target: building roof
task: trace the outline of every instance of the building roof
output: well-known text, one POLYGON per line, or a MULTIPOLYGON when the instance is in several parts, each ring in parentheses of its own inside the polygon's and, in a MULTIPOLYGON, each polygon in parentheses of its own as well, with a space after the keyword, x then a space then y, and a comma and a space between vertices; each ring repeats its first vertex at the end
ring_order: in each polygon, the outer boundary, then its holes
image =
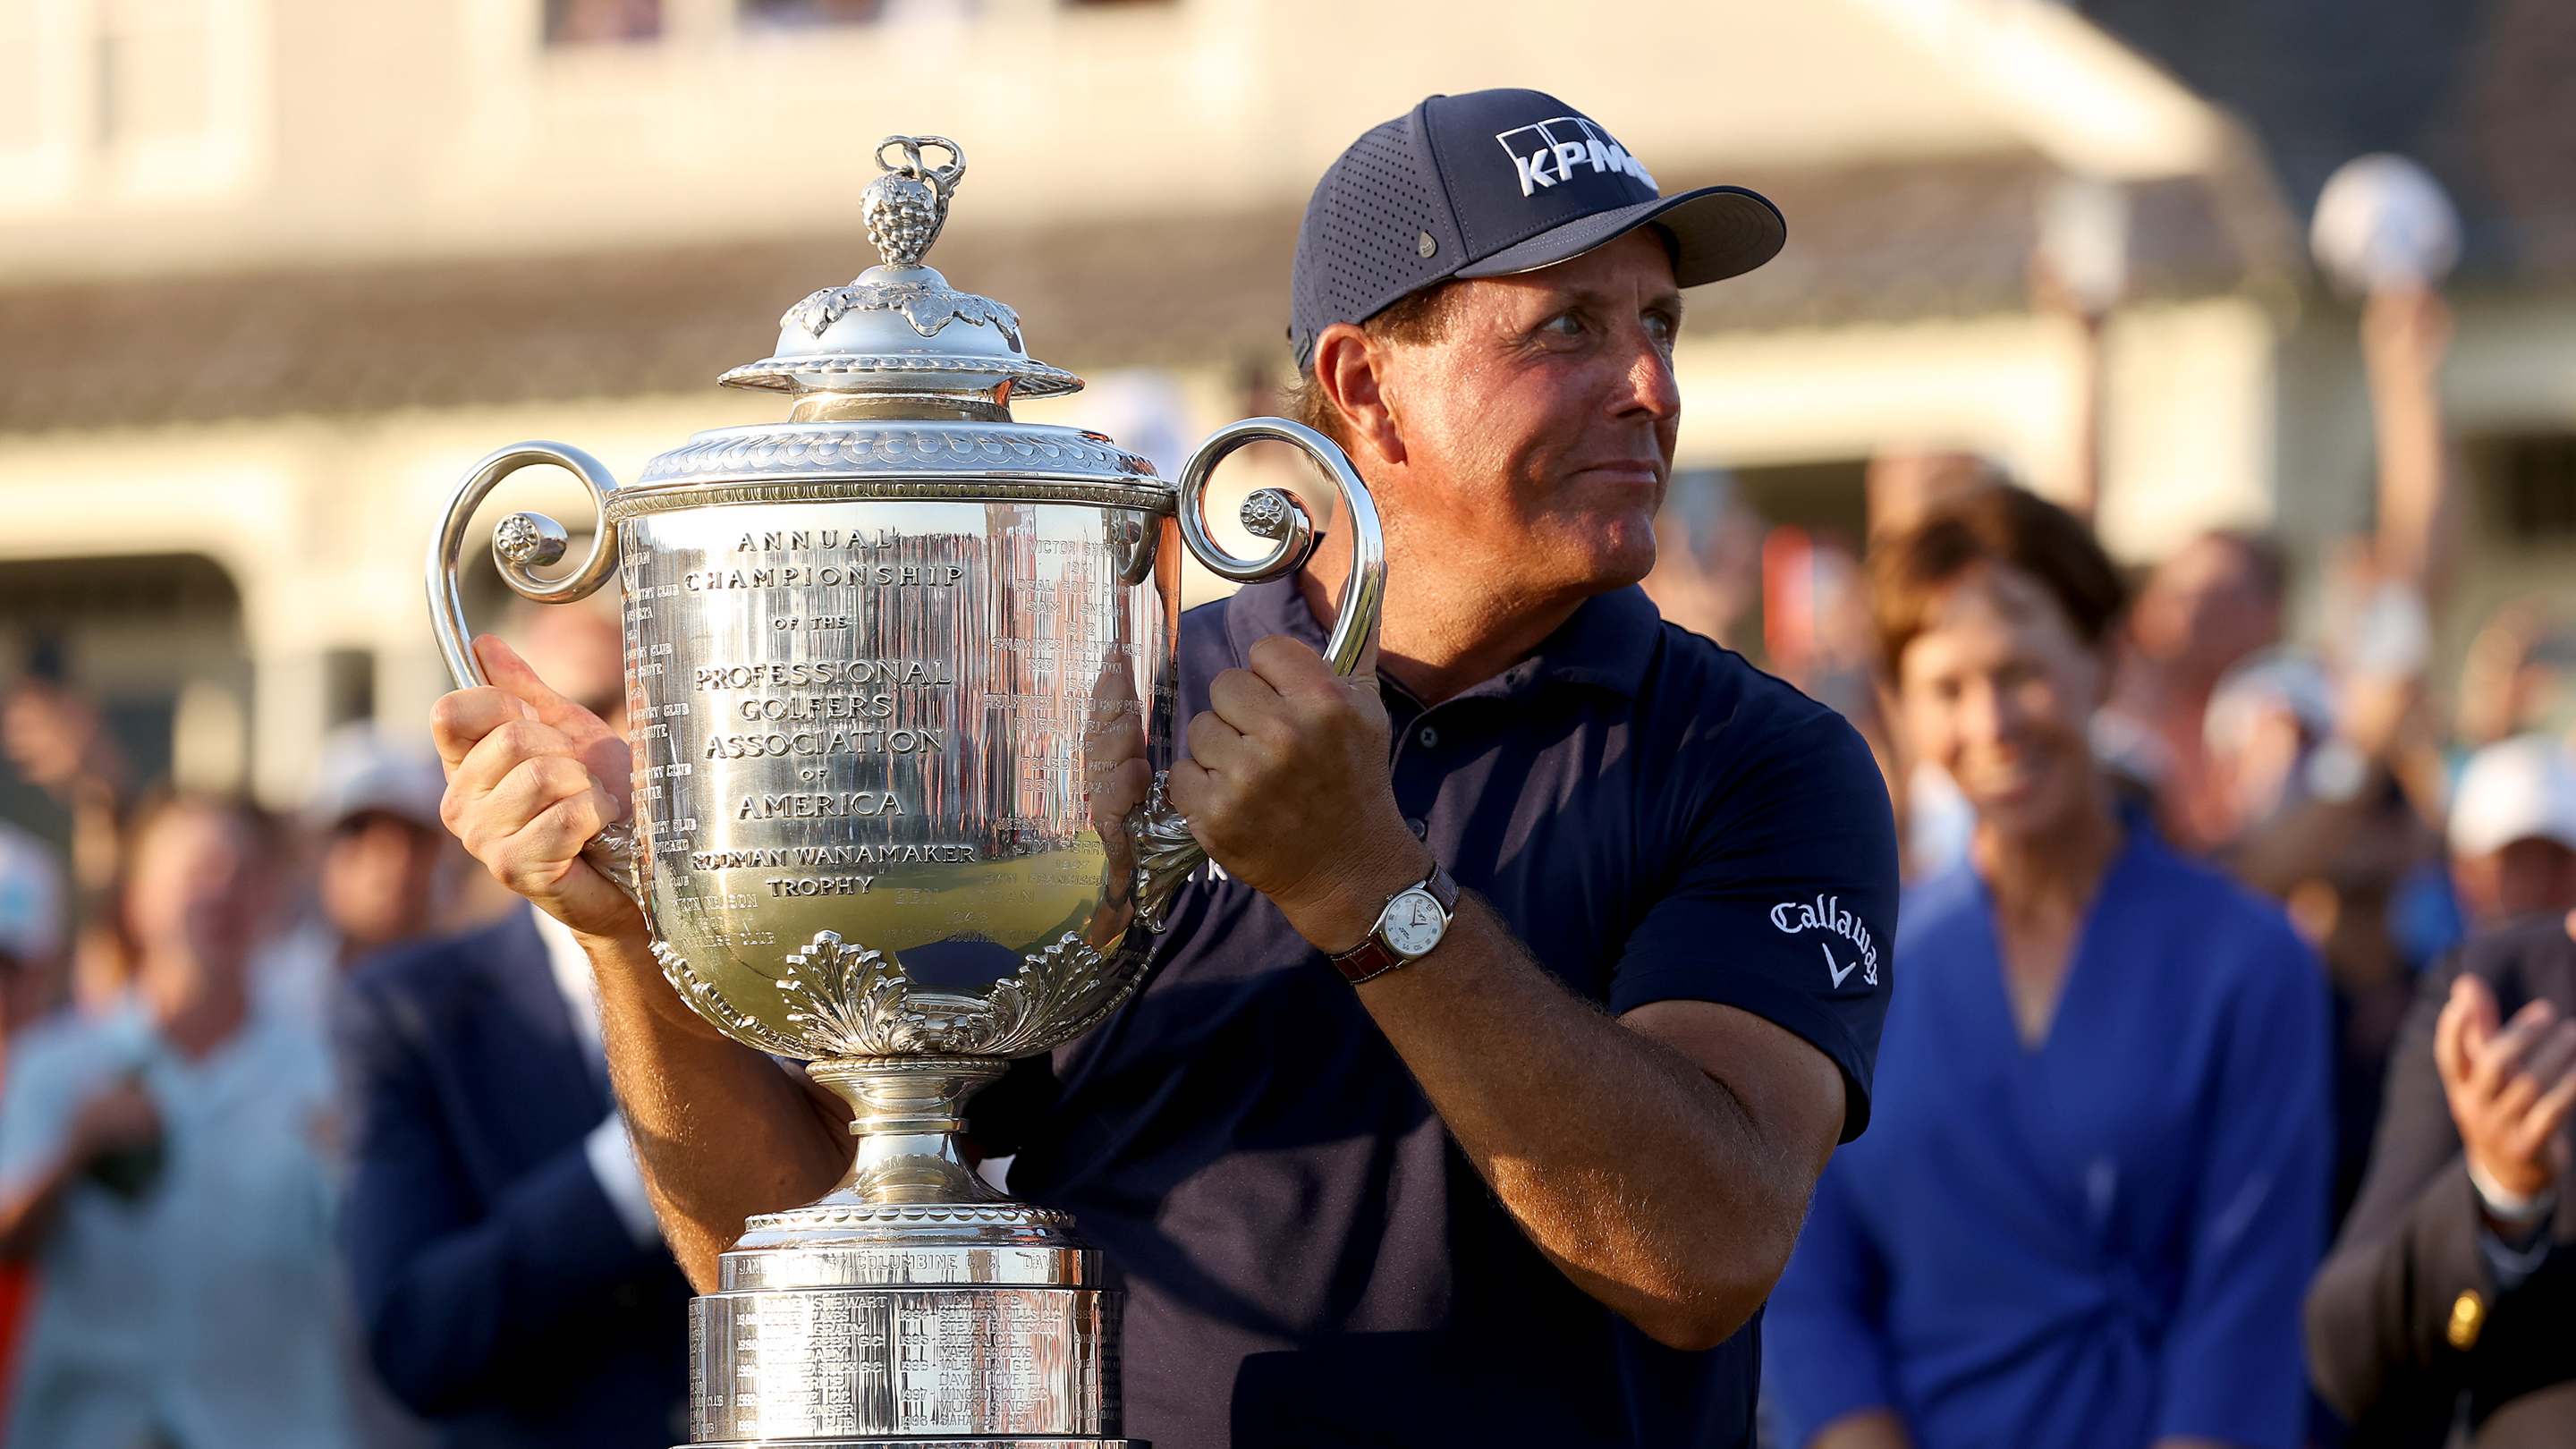
POLYGON ((2414 156, 2439 176, 2464 211, 2466 272, 2505 282, 2576 278, 2576 31, 2576 8, 2558 0, 2479 0, 2457 5, 2424 0, 2078 0, 2086 16, 2170 69, 2184 84, 2241 116, 2263 146, 2288 204, 2304 218, 2332 170, 2359 154, 2390 150, 2414 156))
MULTIPOLYGON (((697 391, 728 367, 767 355, 787 306, 858 271, 867 249, 854 237, 332 270, 60 285, 0 293, 0 433, 697 391)), ((2024 308, 2039 191, 2058 173, 2039 156, 2024 154, 1725 177, 1772 195, 1790 219, 1790 244, 1772 265, 1694 296, 1693 328, 1765 328, 1987 313, 2024 308)), ((1073 368, 1218 362, 1285 368, 1285 303, 1297 215, 1268 210, 1215 218, 949 232, 932 259, 955 283, 1017 307, 1034 355, 1073 368)), ((2298 261, 2260 173, 2240 167, 2133 187, 2134 268, 2142 295, 2224 291, 2298 261)))

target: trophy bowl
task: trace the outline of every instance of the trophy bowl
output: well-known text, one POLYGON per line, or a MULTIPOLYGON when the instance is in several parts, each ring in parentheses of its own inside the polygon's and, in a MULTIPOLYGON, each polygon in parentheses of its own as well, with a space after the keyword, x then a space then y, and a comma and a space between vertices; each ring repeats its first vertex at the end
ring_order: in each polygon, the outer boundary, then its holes
POLYGON ((1335 485, 1354 556, 1326 654, 1347 674, 1373 628, 1383 584, 1383 546, 1368 494, 1333 443, 1290 421, 1252 418, 1211 435, 1172 482, 1101 434, 1012 421, 1010 398, 1073 392, 1079 379, 1027 357, 1015 313, 921 266, 965 167, 955 144, 934 136, 887 140, 862 207, 885 263, 788 311, 775 355, 721 379, 793 398, 787 422, 700 432, 623 487, 592 457, 557 443, 521 443, 486 456, 457 488, 429 554, 428 584, 440 647, 461 688, 482 684, 457 577, 467 523, 495 486, 522 467, 552 463, 580 477, 597 505, 590 555, 560 579, 569 531, 535 513, 503 518, 491 543, 501 578, 530 600, 569 603, 615 581, 623 603, 632 818, 590 845, 590 858, 640 902, 657 961, 690 1006, 738 1042, 792 1062, 853 1105, 850 1174, 820 1202, 753 1218, 692 1313, 692 1443, 1119 1445, 1115 1297, 1064 1215, 1011 1199, 980 1176, 956 1146, 966 1099, 1019 1058, 1044 1052, 1097 1024, 1135 989, 1168 898, 1203 856, 1159 786, 1172 755, 1181 551, 1239 582, 1293 572, 1317 542, 1310 516, 1291 494, 1263 489, 1244 506, 1244 526, 1273 545, 1264 557, 1237 558, 1209 536, 1203 513, 1210 472, 1236 447, 1267 438, 1301 448, 1335 485))

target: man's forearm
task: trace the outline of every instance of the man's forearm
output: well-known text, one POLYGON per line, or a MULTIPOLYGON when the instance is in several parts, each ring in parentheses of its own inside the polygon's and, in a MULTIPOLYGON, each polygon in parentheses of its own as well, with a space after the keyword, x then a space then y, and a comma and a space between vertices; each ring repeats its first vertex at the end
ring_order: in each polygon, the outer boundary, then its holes
POLYGON ((1413 967, 1383 975, 1362 988, 1362 999, 1475 1165, 1540 1249, 1581 1288, 1668 1345, 1699 1348, 1724 1340, 1759 1307, 1785 1263, 1820 1163, 1778 1141, 1734 1094, 1677 1051, 1632 1029, 1566 992, 1532 961, 1489 907, 1469 896, 1441 948, 1413 967))
POLYGON ((809 1203, 832 1189, 850 1165, 854 1149, 836 1100, 793 1079, 765 1055, 725 1037, 688 1008, 662 977, 639 930, 630 935, 582 937, 599 979, 603 1030, 614 1085, 669 1245, 699 1291, 714 1291, 717 1255, 731 1246, 749 1216, 809 1203))

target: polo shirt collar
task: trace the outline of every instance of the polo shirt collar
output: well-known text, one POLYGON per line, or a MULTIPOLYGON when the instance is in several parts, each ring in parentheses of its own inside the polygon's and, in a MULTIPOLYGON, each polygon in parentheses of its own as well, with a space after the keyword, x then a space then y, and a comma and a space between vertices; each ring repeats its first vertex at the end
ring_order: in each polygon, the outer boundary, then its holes
MULTIPOLYGON (((1634 700, 1642 689, 1661 637, 1661 614, 1639 587, 1631 586, 1590 597, 1529 656, 1461 695, 1521 697, 1551 683, 1602 688, 1634 700)), ((1240 588, 1227 611, 1227 630, 1235 659, 1245 659, 1252 644, 1274 633, 1296 639, 1321 652, 1326 636, 1293 577, 1240 588)))

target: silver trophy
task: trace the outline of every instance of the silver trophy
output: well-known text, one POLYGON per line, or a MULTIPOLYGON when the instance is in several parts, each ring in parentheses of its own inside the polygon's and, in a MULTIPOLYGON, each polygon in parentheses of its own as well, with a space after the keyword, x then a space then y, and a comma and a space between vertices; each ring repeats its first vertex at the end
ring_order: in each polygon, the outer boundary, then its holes
POLYGON ((1180 548, 1226 578, 1250 582, 1295 571, 1317 542, 1310 515, 1285 491, 1254 493, 1242 522, 1273 545, 1264 558, 1237 558, 1209 537, 1202 510, 1211 470, 1240 445, 1268 438, 1300 447, 1334 482, 1355 553, 1326 654, 1348 674, 1374 626, 1383 585, 1383 540, 1368 493, 1332 442, 1279 418, 1234 423, 1203 442, 1172 484, 1102 434, 1012 422, 1009 400, 1075 392, 1079 379, 1028 357, 1011 307, 959 291, 922 263, 966 168, 953 141, 897 136, 881 144, 862 210, 884 263, 787 311, 775 355, 720 379, 791 396, 788 422, 700 432, 624 487, 579 449, 533 441, 491 453, 455 490, 427 563, 438 642, 461 688, 482 683, 456 575, 467 522, 497 483, 524 466, 553 463, 580 476, 597 502, 596 538, 579 568, 551 582, 531 571, 565 559, 568 531, 540 514, 510 514, 491 542, 500 575, 527 599, 570 602, 616 578, 623 591, 634 820, 592 843, 592 858, 639 899, 668 980, 699 1013, 738 1041, 806 1067, 854 1106, 855 1167, 822 1201, 753 1219, 692 1311, 692 1444, 1122 1446, 1115 1297, 1065 1215, 1011 1199, 981 1178, 955 1145, 965 1100, 1008 1066, 1090 1029, 1134 990, 1167 899, 1203 856, 1159 788, 1173 745, 1180 548), (1155 784, 1133 800, 1091 786, 1141 757, 1155 784))

